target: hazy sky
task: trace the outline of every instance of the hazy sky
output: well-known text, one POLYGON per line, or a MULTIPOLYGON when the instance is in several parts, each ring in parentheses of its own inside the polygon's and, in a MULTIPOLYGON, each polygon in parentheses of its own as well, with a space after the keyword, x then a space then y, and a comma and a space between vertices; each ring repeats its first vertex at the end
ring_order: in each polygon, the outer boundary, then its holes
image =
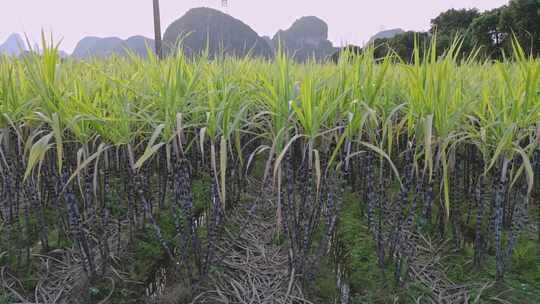
MULTIPOLYGON (((430 20, 441 12, 450 8, 470 8, 475 7, 484 10, 504 5, 508 0, 228 0, 228 7, 223 8, 220 0, 161 0, 162 31, 173 21, 182 15, 190 8, 202 6, 218 8, 245 22, 261 35, 272 36, 278 29, 287 28, 300 16, 315 15, 329 23, 329 37, 337 46, 346 43, 362 44, 372 35, 380 30, 400 27, 406 30, 425 30, 429 28, 430 20)), ((26 33, 31 39, 37 41, 42 28, 49 33, 53 33, 56 39, 63 38, 61 49, 71 52, 79 40, 85 36, 117 36, 123 38, 138 34, 153 37, 152 0, 2 0, 0 7, 0 44, 13 32, 26 33)))

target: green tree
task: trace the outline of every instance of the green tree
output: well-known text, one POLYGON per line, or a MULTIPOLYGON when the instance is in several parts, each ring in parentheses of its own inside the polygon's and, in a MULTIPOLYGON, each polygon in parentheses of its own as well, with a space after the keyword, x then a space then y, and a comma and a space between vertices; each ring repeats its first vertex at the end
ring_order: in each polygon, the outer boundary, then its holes
POLYGON ((435 18, 431 20, 431 26, 430 31, 432 34, 436 32, 440 35, 444 35, 453 36, 459 33, 464 33, 472 22, 476 18, 481 15, 477 9, 450 9, 440 14, 435 18))
POLYGON ((374 54, 376 58, 382 58, 387 55, 390 50, 393 50, 400 58, 406 62, 412 62, 415 43, 415 39, 421 51, 423 52, 425 46, 426 46, 429 39, 429 34, 425 32, 419 32, 409 31, 404 33, 396 35, 392 38, 388 38, 376 39, 374 43, 375 47, 375 54, 374 54))
POLYGON ((467 54, 472 50, 473 46, 469 32, 469 27, 474 20, 480 16, 478 9, 450 9, 440 14, 435 18, 431 20, 430 34, 437 34, 437 51, 440 55, 450 47, 457 36, 461 36, 463 38, 463 42, 461 50, 462 53, 467 54))
POLYGON ((480 48, 485 57, 500 58, 502 54, 502 51, 507 41, 508 36, 508 32, 505 32, 501 25, 500 18, 501 20, 501 14, 504 9, 504 7, 499 8, 484 12, 479 17, 475 18, 470 26, 469 32, 472 40, 475 45, 480 48))
POLYGON ((521 45, 527 53, 532 52, 535 56, 540 56, 540 0, 511 0, 501 13, 499 23, 500 28, 509 33, 513 33, 516 37, 521 45))

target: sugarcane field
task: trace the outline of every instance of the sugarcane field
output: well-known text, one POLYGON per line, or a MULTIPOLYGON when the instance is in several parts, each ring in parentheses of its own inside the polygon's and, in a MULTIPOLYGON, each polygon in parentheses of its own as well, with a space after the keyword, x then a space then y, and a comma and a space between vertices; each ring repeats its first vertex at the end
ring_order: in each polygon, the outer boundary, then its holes
MULTIPOLYGON (((360 48, 344 47, 322 60, 312 53, 301 60, 280 39, 267 55, 255 46, 241 56, 226 45, 214 50, 209 43, 198 52, 187 53, 189 34, 174 48, 167 44, 169 28, 158 45, 146 44, 142 55, 127 49, 103 56, 65 57, 60 49, 63 44, 43 29, 35 47, 26 39, 27 50, 16 56, 0 53, 0 304, 213 303, 315 304, 404 303, 540 303, 540 58, 537 49, 517 32, 496 36, 505 41, 493 52, 469 41, 472 31, 449 39, 443 34, 408 34, 410 50, 405 55, 392 38, 360 48)), ((505 10, 521 1, 511 0, 505 10)), ((226 18, 213 11, 213 18, 226 18)))

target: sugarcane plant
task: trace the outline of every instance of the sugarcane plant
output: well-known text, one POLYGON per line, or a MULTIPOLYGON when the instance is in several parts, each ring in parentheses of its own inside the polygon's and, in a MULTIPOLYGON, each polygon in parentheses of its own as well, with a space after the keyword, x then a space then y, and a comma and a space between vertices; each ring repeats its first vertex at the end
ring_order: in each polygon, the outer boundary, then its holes
POLYGON ((513 53, 500 62, 481 62, 473 54, 467 58, 458 57, 463 40, 457 38, 447 52, 438 54, 434 44, 416 45, 411 62, 392 53, 375 61, 373 49, 342 55, 337 63, 316 62, 294 63, 279 47, 273 59, 195 56, 187 58, 180 49, 164 59, 150 51, 144 60, 131 53, 127 57, 94 58, 83 61, 58 59, 58 45, 44 38, 41 53, 33 52, 21 58, 0 56, 0 230, 0 268, 10 276, 0 276, 0 290, 19 295, 32 302, 43 302, 48 290, 57 290, 59 297, 69 303, 82 288, 110 281, 126 284, 142 281, 138 296, 154 296, 170 284, 184 284, 194 296, 210 279, 223 254, 223 234, 230 232, 228 219, 254 195, 275 199, 275 233, 287 250, 289 276, 307 285, 313 284, 323 257, 332 256, 339 265, 340 219, 353 208, 360 209, 376 251, 377 263, 386 279, 390 272, 399 287, 417 270, 418 243, 425 235, 442 242, 449 239, 453 251, 470 244, 474 251, 473 266, 483 268, 487 257, 494 258, 496 278, 502 280, 511 265, 511 255, 528 222, 539 226, 537 181, 540 164, 540 93, 540 60, 527 56, 516 42, 513 53), (39 272, 40 278, 27 285, 18 284, 16 277, 25 275, 25 269, 39 272), (354 204, 345 203, 346 197, 355 197, 354 204))

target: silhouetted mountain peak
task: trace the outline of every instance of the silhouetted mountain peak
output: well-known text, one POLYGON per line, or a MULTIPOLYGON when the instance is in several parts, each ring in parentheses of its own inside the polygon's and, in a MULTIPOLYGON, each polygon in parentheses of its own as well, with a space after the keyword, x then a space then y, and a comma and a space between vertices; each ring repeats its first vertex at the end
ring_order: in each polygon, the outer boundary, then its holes
POLYGON ((274 47, 276 49, 281 41, 283 50, 295 59, 302 62, 312 58, 318 60, 323 60, 336 51, 332 44, 328 39, 328 25, 320 18, 313 16, 306 16, 297 20, 286 30, 279 30, 274 36, 272 40, 274 47))
POLYGON ((6 40, 3 44, 0 44, 0 54, 6 54, 12 56, 17 56, 27 50, 26 45, 26 44, 20 34, 16 33, 12 33, 6 40))
POLYGON ((405 33, 405 31, 403 29, 399 28, 393 28, 395 29, 384 30, 377 33, 373 36, 370 38, 369 43, 373 42, 377 39, 391 38, 399 34, 405 33))
POLYGON ((153 40, 139 35, 137 36, 132 36, 125 40, 123 40, 117 37, 109 37, 103 38, 90 36, 82 39, 77 45, 72 55, 75 58, 81 59, 91 57, 105 57, 114 54, 122 56, 126 56, 128 50, 137 55, 146 58, 147 52, 146 46, 153 50, 154 44, 153 40))
POLYGON ((164 43, 166 51, 170 52, 177 47, 180 41, 185 53, 189 55, 198 54, 204 51, 208 46, 208 52, 210 56, 215 56, 222 53, 241 57, 249 54, 255 56, 269 57, 273 55, 270 47, 256 32, 243 22, 218 10, 204 7, 200 7, 191 9, 183 16, 172 23, 166 30, 164 36, 164 43))

